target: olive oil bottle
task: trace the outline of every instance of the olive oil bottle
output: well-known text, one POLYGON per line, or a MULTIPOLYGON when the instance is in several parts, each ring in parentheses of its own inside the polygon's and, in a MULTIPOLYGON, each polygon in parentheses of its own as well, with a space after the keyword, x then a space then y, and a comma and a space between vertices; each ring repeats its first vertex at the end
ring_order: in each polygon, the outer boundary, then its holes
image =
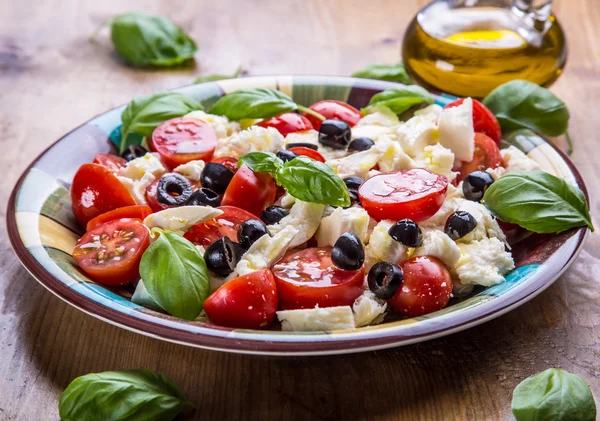
POLYGON ((536 8, 532 0, 437 0, 422 9, 412 21, 405 34, 402 53, 404 64, 411 77, 418 83, 435 90, 461 96, 484 97, 497 86, 514 79, 525 79, 547 87, 557 79, 565 65, 567 54, 566 42, 561 26, 551 13, 549 0, 536 8))

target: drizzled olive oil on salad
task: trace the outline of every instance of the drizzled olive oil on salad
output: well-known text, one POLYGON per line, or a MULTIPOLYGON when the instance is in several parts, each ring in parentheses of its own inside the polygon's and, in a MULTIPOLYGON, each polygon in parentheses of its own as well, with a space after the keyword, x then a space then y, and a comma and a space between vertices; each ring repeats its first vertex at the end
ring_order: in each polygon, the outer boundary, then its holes
POLYGON ((512 9, 495 7, 466 7, 453 9, 446 2, 435 2, 421 11, 411 23, 404 37, 403 58, 405 66, 412 78, 427 87, 460 96, 484 97, 496 87, 513 79, 524 79, 547 87, 559 76, 566 62, 566 43, 561 27, 552 14, 544 23, 537 22, 532 26, 512 9))

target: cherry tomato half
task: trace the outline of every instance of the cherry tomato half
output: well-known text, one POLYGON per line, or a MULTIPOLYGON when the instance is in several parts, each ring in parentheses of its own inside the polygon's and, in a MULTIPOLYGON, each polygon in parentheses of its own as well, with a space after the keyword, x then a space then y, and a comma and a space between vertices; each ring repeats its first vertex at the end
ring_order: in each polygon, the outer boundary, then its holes
POLYGON ((159 153, 163 161, 169 166, 173 168, 193 160, 201 160, 210 161, 217 143, 216 133, 211 125, 197 119, 182 117, 166 120, 154 130, 149 145, 152 150, 159 153))
POLYGON ((95 155, 93 162, 94 163, 101 165, 105 167, 114 173, 118 173, 119 170, 127 165, 127 161, 122 157, 110 154, 105 154, 99 153, 95 155))
POLYGON ((359 187, 358 191, 361 204, 370 216, 378 220, 388 219, 396 221, 407 218, 411 219, 417 222, 422 221, 434 215, 442 205, 445 198, 448 184, 448 179, 425 169, 412 169, 378 174, 368 179, 359 187))
MULTIPOLYGON (((488 136, 499 146, 503 135, 498 121, 494 114, 483 104, 476 99, 472 99, 473 103, 473 117, 474 131, 486 134, 488 136)), ((465 98, 460 98, 446 105, 445 108, 449 108, 459 106, 464 102, 465 98)))
POLYGON ((261 121, 258 125, 265 128, 272 127, 279 131, 284 136, 290 133, 308 130, 312 130, 313 126, 308 118, 302 115, 295 113, 286 113, 261 121))
POLYGON ((260 270, 234 279, 224 284, 205 300, 204 309, 209 318, 217 325, 234 328, 253 329, 263 329, 268 327, 275 318, 278 305, 278 299, 275 281, 270 270, 260 270))
POLYGON ((272 268, 275 277, 281 308, 286 309, 295 309, 321 307, 328 307, 350 305, 362 294, 362 287, 364 280, 364 268, 354 271, 341 270, 335 267, 331 260, 331 247, 309 248, 287 255, 272 268))
POLYGON ((88 163, 82 165, 74 176, 70 191, 73 213, 81 225, 85 226, 87 222, 99 215, 120 207, 135 205, 135 201, 129 192, 112 172, 107 168, 98 164, 88 163))
POLYGON ((224 212, 212 220, 198 224, 192 227, 184 236, 188 240, 195 244, 207 246, 222 237, 227 236, 234 242, 238 242, 238 229, 240 224, 251 219, 256 219, 256 216, 242 209, 232 206, 221 206, 216 208, 224 212))
POLYGON ((85 234, 79 241, 73 252, 73 257, 82 270, 94 280, 103 284, 111 286, 124 285, 139 279, 139 262, 144 252, 149 245, 149 230, 140 220, 128 218, 113 220, 97 226, 85 234))
POLYGON ((503 163, 499 148, 491 138, 482 133, 475 133, 475 143, 474 156, 472 160, 468 162, 463 162, 457 170, 460 174, 457 178, 458 182, 462 181, 467 175, 474 171, 480 170, 484 170, 488 168, 499 168, 503 163))
MULTIPOLYGON (((312 105, 308 108, 322 115, 327 119, 336 119, 345 121, 352 127, 360 120, 361 114, 359 110, 344 102, 333 100, 323 100, 312 105)), ((304 116, 308 118, 312 124, 315 130, 319 130, 321 126, 322 121, 316 117, 312 115, 304 113, 304 116)))
POLYGON ((436 258, 428 256, 418 256, 405 261, 401 266, 404 273, 404 279, 400 288, 392 298, 388 302, 393 310, 406 316, 414 317, 426 314, 442 309, 447 305, 452 293, 452 281, 449 272, 444 264, 436 258))
POLYGON ((238 164, 238 159, 233 157, 220 157, 218 158, 213 158, 211 162, 219 163, 225 166, 235 173, 238 169, 237 162, 238 164))
POLYGON ((267 173, 255 173, 251 169, 244 165, 238 169, 227 188, 225 192, 221 203, 225 206, 235 206, 243 209, 257 216, 268 206, 273 205, 276 194, 276 184, 272 176, 267 173))
POLYGON ((129 218, 143 220, 152 213, 152 209, 150 207, 143 205, 135 205, 131 206, 128 206, 115 209, 102 214, 94 218, 87 223, 86 231, 89 231, 93 229, 97 226, 110 221, 123 218, 129 218))
POLYGON ((287 149, 295 153, 300 156, 306 156, 320 162, 325 162, 325 158, 318 152, 314 150, 307 147, 297 146, 298 147, 294 147, 287 149))

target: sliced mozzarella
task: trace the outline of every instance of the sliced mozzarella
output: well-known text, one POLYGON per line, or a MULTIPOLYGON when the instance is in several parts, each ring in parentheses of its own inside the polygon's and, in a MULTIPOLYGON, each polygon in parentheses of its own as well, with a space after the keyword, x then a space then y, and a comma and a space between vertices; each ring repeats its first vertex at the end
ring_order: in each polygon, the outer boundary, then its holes
POLYGON ((423 245, 414 250, 413 256, 431 256, 439 259, 449 268, 454 268, 458 262, 461 256, 460 250, 456 243, 447 235, 443 232, 438 230, 432 230, 430 231, 426 231, 423 235, 423 245))
POLYGON ((456 241, 466 243, 476 240, 481 240, 490 237, 496 237, 504 242, 506 238, 504 233, 498 224, 496 220, 491 214, 487 208, 480 203, 466 200, 457 201, 456 211, 465 211, 471 214, 477 222, 475 229, 465 236, 456 241))
POLYGON ((455 272, 462 284, 470 284, 486 286, 486 287, 498 284, 504 281, 503 275, 507 273, 514 268, 514 263, 510 253, 505 251, 505 244, 497 238, 487 238, 477 241, 473 241, 467 244, 459 243, 458 246, 461 252, 461 257, 456 265, 455 272))
POLYGON ((376 146, 377 147, 385 150, 383 154, 377 162, 379 169, 383 172, 397 171, 411 169, 418 167, 417 163, 409 156, 405 153, 399 143, 395 141, 388 141, 380 140, 376 146))
POLYGON ((218 139, 216 148, 214 153, 214 157, 231 157, 238 158, 246 153, 256 151, 276 152, 283 149, 284 139, 282 135, 275 129, 271 127, 265 128, 258 126, 252 126, 247 129, 226 138, 218 139))
POLYGON ((120 176, 129 178, 133 180, 141 180, 146 174, 150 174, 155 177, 158 177, 167 172, 161 161, 158 154, 154 153, 147 153, 143 156, 129 161, 125 167, 120 169, 119 174, 120 176))
POLYGON ((443 109, 442 107, 436 104, 432 104, 422 109, 418 110, 414 112, 414 115, 421 116, 427 115, 434 119, 437 121, 443 109))
POLYGON ((165 310, 151 297, 146 288, 142 279, 140 279, 133 294, 131 298, 131 302, 150 309, 161 312, 165 312, 165 310))
POLYGON ((283 331, 329 331, 355 328, 355 323, 352 309, 348 306, 307 309, 291 310, 278 311, 277 316, 281 323, 283 331))
POLYGON ((220 209, 204 206, 182 206, 180 207, 166 209, 152 214, 145 218, 144 223, 148 228, 157 227, 166 230, 172 231, 181 234, 185 233, 191 227, 201 222, 209 221, 223 213, 220 209))
POLYGON ((297 199, 288 193, 285 193, 278 201, 280 206, 287 209, 291 208, 295 203, 297 199))
POLYGON ((496 168, 487 168, 485 171, 492 175, 493 179, 496 180, 506 173, 506 169, 503 167, 498 167, 496 168))
POLYGON ((318 137, 318 131, 314 130, 305 130, 305 131, 289 133, 285 138, 284 143, 285 147, 286 146, 291 143, 307 143, 319 146, 318 137))
POLYGON ((357 298, 352 307, 353 310, 356 327, 366 326, 372 324, 377 324, 383 321, 384 315, 388 304, 384 301, 378 299, 370 290, 365 290, 362 295, 357 298))
POLYGON ((474 144, 473 110, 472 99, 467 97, 460 106, 443 109, 439 117, 439 143, 453 152, 457 160, 470 162, 473 158, 475 145, 474 144))
POLYGON ((419 224, 420 225, 427 228, 438 229, 442 230, 449 215, 455 211, 461 201, 465 200, 463 195, 462 188, 455 187, 451 184, 449 184, 447 190, 445 199, 440 209, 433 216, 419 224))
POLYGON ((376 142, 381 138, 386 137, 396 141, 397 137, 395 128, 382 125, 369 124, 371 125, 354 126, 351 130, 351 135, 353 140, 360 137, 366 137, 371 139, 376 142))
POLYGON ((316 233, 316 238, 319 247, 333 246, 342 234, 349 232, 353 232, 363 243, 367 238, 370 218, 367 212, 363 208, 355 207, 345 208, 338 207, 328 216, 322 219, 316 233))
POLYGON ((379 108, 376 108, 371 112, 366 115, 359 120, 352 130, 354 131, 355 129, 360 127, 374 125, 378 126, 391 127, 398 125, 400 122, 397 115, 387 107, 383 107, 379 108))
POLYGON ((198 110, 187 114, 185 117, 194 118, 210 124, 214 129, 218 139, 222 139, 230 136, 240 131, 241 129, 239 122, 230 122, 227 117, 209 114, 203 111, 198 110))
POLYGON ((288 226, 292 226, 296 228, 298 232, 291 243, 289 247, 296 247, 306 242, 314 235, 318 228, 324 211, 325 205, 300 201, 296 200, 290 210, 288 215, 281 219, 279 223, 267 227, 272 234, 277 234, 288 226))
POLYGON ((417 161, 418 166, 425 168, 437 174, 445 176, 451 181, 456 178, 456 173, 452 171, 454 164, 455 156, 452 151, 438 143, 434 145, 429 145, 425 147, 422 154, 419 154, 417 161))
POLYGON ((519 171, 532 171, 541 169, 540 165, 516 147, 511 145, 507 148, 500 151, 503 161, 506 172, 519 171))
POLYGON ((334 170, 340 178, 345 178, 351 176, 357 176, 364 179, 368 176, 368 172, 375 166, 387 150, 376 145, 367 150, 352 154, 343 158, 327 160, 326 164, 334 170))
POLYGON ((424 113, 426 114, 417 115, 410 119, 405 123, 397 127, 396 132, 401 146, 405 153, 414 158, 424 150, 425 146, 437 143, 439 137, 437 123, 437 117, 435 113, 424 113))
POLYGON ((193 181, 200 181, 202 172, 205 166, 205 162, 201 160, 194 160, 181 165, 180 165, 174 169, 174 172, 178 173, 193 181))
POLYGON ((146 173, 141 179, 137 180, 133 180, 130 178, 121 176, 117 176, 117 177, 132 196, 138 205, 147 205, 146 195, 145 195, 147 187, 155 180, 155 176, 150 173, 146 173))
POLYGON ((366 268, 369 269, 376 263, 380 261, 384 261, 396 264, 399 264, 408 258, 408 249, 402 244, 392 239, 388 234, 389 228, 396 222, 389 220, 381 220, 374 228, 371 234, 369 242, 365 249, 366 257, 366 268))

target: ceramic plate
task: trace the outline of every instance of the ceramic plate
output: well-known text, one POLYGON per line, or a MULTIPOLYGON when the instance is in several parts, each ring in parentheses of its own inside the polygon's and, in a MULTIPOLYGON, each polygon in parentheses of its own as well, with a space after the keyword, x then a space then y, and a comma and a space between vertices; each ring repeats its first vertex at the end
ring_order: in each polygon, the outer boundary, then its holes
MULTIPOLYGON (((577 229, 555 235, 533 235, 516 245, 513 250, 516 269, 506 277, 505 283, 486 289, 476 290, 473 295, 442 310, 421 317, 387 322, 380 325, 341 331, 302 333, 293 332, 240 330, 218 327, 207 321, 188 322, 144 308, 130 302, 132 289, 109 289, 93 282, 80 271, 70 255, 81 232, 72 214, 69 196, 70 181, 81 164, 92 161, 95 154, 114 151, 112 143, 119 135, 122 106, 102 114, 70 132, 53 144, 32 163, 20 178, 13 191, 8 204, 7 225, 12 246, 24 266, 42 285, 64 301, 93 316, 126 329, 160 339, 196 347, 243 353, 282 355, 308 355, 348 353, 386 348, 414 343, 453 333, 495 318, 524 303, 544 290, 565 271, 579 253, 587 230, 577 229)), ((343 100, 359 108, 365 106, 372 95, 386 88, 393 87, 394 83, 339 77, 305 76, 271 76, 228 80, 184 87, 180 91, 202 102, 207 108, 224 94, 240 88, 265 87, 277 89, 289 95, 297 102, 307 106, 321 99, 343 100)), ((565 155, 545 140, 518 139, 514 143, 546 171, 576 183, 587 194, 582 178, 565 155)), ((442 106, 452 99, 436 95, 436 102, 442 106)))

